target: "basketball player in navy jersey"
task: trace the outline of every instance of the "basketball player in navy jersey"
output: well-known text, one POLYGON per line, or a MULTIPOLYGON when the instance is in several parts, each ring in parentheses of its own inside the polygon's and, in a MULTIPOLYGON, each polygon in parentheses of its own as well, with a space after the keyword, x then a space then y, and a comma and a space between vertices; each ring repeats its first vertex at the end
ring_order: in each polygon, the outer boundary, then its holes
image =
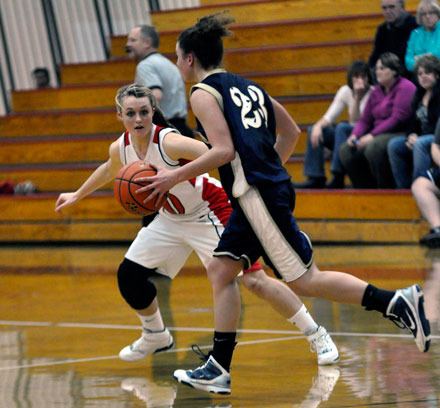
POLYGON ((231 393, 231 379, 229 370, 235 345, 241 305, 237 284, 234 279, 241 269, 250 265, 262 255, 296 294, 361 305, 367 310, 376 310, 399 326, 410 330, 420 351, 427 352, 430 344, 430 325, 425 316, 423 292, 418 285, 394 291, 380 289, 351 275, 340 272, 320 271, 314 262, 311 241, 298 227, 292 213, 295 203, 295 195, 289 175, 283 166, 292 153, 300 134, 299 128, 284 108, 258 85, 242 77, 225 71, 221 66, 223 55, 222 37, 231 34, 226 26, 234 20, 224 13, 203 17, 197 23, 180 34, 176 46, 177 64, 185 80, 197 83, 191 89, 190 103, 201 131, 205 134, 212 148, 197 159, 175 170, 160 169, 156 176, 144 178, 153 183, 139 190, 154 189, 149 199, 162 195, 177 183, 218 167, 222 183, 233 205, 233 212, 212 259, 208 265, 208 275, 213 288, 215 329, 213 351, 206 363, 193 370, 175 370, 174 377, 180 382, 204 391, 225 394, 231 393))

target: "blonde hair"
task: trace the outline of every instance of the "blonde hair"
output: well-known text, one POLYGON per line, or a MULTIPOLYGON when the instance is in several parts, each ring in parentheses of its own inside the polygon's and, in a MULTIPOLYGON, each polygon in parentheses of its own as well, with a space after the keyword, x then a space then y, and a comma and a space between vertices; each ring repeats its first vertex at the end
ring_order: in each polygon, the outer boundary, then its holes
POLYGON ((157 102, 155 97, 150 89, 144 86, 134 83, 133 84, 127 85, 119 88, 116 94, 115 99, 116 108, 119 113, 121 113, 123 108, 122 107, 123 100, 128 96, 133 96, 137 98, 147 97, 149 99, 152 109, 156 110, 157 106, 157 102))
POLYGON ((422 13, 426 12, 428 10, 433 10, 437 15, 440 19, 440 6, 437 0, 422 0, 419 4, 417 8, 416 17, 416 22, 421 26, 423 26, 422 19, 422 13))

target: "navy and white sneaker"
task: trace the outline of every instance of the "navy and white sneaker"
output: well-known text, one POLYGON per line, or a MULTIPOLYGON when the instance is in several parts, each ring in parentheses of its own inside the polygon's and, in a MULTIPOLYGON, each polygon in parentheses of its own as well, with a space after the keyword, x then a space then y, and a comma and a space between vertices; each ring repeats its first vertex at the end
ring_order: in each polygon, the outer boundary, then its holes
POLYGON ((184 370, 180 369, 174 371, 173 377, 179 382, 199 390, 205 391, 218 394, 231 394, 231 378, 229 373, 216 361, 212 355, 211 355, 203 365, 193 370, 184 370))
POLYGON ((425 315, 424 308, 424 297, 423 292, 419 285, 416 284, 406 288, 397 290, 396 291, 388 306, 386 312, 386 316, 400 328, 407 328, 413 335, 418 349, 422 352, 428 352, 430 345, 430 325, 428 320, 425 315))

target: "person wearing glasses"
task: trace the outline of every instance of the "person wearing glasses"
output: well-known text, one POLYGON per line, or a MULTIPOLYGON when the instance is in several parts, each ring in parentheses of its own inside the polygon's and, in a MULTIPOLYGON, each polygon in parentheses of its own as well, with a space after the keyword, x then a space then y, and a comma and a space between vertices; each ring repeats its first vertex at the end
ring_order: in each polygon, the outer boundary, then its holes
POLYGON ((405 64, 408 71, 414 72, 417 60, 424 55, 433 55, 440 58, 440 25, 439 21, 440 17, 440 6, 437 0, 422 0, 417 7, 416 19, 420 27, 411 32, 405 57, 405 64))
MULTIPOLYGON (((390 52, 397 55, 403 67, 404 64, 407 43, 412 30, 418 27, 416 20, 412 15, 405 10, 405 5, 404 0, 381 0, 381 7, 385 21, 377 27, 374 42, 373 50, 368 61, 369 65, 374 73, 375 66, 379 56, 386 52, 390 52)), ((403 72, 405 77, 411 75, 407 72, 403 72)))

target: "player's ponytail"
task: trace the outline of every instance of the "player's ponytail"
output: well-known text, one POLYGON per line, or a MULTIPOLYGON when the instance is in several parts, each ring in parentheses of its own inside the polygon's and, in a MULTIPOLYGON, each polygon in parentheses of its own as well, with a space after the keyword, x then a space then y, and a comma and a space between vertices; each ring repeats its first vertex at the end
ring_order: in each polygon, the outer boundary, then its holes
POLYGON ((214 68, 220 66, 223 58, 223 44, 222 37, 228 36, 233 33, 226 27, 235 20, 225 12, 214 14, 203 17, 193 26, 187 29, 180 34, 178 38, 178 42, 180 47, 185 54, 192 52, 199 61, 201 66, 205 69, 214 68))
POLYGON ((168 127, 175 128, 171 123, 167 121, 163 114, 164 113, 160 110, 157 106, 154 112, 153 118, 152 120, 154 124, 163 127, 168 127))

